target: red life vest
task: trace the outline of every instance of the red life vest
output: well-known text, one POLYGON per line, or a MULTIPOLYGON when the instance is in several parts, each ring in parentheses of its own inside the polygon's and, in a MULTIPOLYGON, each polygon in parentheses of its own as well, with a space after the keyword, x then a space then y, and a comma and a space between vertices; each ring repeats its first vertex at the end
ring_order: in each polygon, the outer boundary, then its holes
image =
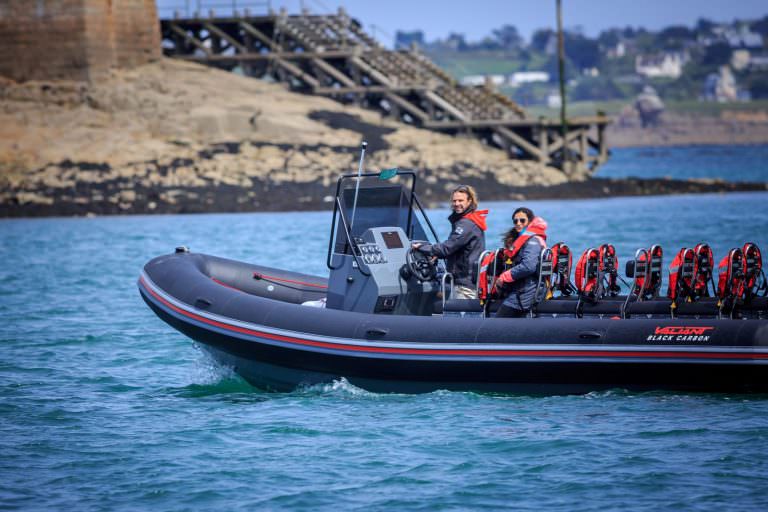
POLYGON ((575 276, 576 288, 582 295, 594 298, 596 295, 598 285, 599 255, 598 249, 590 248, 583 252, 576 265, 575 276))
POLYGON ((550 294, 555 290, 559 291, 562 296, 569 296, 573 293, 574 288, 570 281, 570 277, 572 264, 572 254, 570 249, 565 243, 559 242, 551 247, 554 262, 553 269, 553 276, 550 289, 550 294))
POLYGON ((669 298, 675 301, 679 299, 690 299, 692 296, 692 291, 693 269, 695 257, 693 249, 683 248, 682 247, 669 266, 669 285, 667 294, 669 298))
POLYGON ((508 248, 504 248, 504 255, 506 259, 513 260, 516 255, 529 240, 534 237, 538 238, 543 248, 547 248, 546 241, 546 232, 547 224, 542 217, 535 217, 527 227, 519 235, 514 241, 512 246, 508 248))
POLYGON ((735 248, 730 250, 726 256, 719 262, 718 297, 722 300, 726 300, 738 298, 742 295, 744 287, 744 255, 741 249, 735 248))
POLYGON ((480 269, 478 280, 478 298, 482 301, 486 300, 495 293, 495 283, 499 274, 503 269, 503 254, 501 249, 486 253, 481 260, 480 269))

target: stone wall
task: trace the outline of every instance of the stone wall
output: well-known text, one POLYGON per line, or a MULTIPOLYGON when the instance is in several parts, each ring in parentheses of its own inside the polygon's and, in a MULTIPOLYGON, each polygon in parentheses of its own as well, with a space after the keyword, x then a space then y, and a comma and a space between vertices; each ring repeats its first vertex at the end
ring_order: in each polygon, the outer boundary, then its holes
POLYGON ((0 0, 0 75, 19 81, 36 80, 61 80, 96 81, 113 67, 132 67, 160 58, 160 39, 155 0, 0 0))

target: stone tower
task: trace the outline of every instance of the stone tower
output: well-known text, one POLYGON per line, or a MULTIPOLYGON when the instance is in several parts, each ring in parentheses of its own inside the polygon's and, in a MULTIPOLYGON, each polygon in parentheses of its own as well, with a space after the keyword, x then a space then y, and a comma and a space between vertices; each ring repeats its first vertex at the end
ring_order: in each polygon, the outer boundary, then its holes
POLYGON ((36 80, 59 80, 96 81, 112 68, 132 67, 160 58, 160 37, 155 0, 0 0, 0 75, 17 81, 36 80))

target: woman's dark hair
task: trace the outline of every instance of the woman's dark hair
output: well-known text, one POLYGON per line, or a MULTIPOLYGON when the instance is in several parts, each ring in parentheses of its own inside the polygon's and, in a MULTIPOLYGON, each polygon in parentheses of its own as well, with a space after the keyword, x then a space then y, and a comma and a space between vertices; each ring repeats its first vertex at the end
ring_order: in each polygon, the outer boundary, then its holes
MULTIPOLYGON (((504 247, 508 247, 513 244, 516 239, 520 234, 515 230, 513 225, 505 234, 503 237, 503 241, 504 247)), ((524 213, 527 218, 529 224, 535 217, 534 212, 530 209, 526 207, 519 207, 513 212, 512 219, 519 213, 524 213)))

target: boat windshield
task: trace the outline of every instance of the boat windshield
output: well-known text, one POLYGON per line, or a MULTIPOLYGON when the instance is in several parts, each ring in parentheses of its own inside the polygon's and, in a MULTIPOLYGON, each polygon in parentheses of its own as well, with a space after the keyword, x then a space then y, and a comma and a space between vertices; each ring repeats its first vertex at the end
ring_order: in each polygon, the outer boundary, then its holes
MULTIPOLYGON (((400 227, 413 240, 428 240, 427 232, 412 208, 411 191, 406 180, 401 178, 402 183, 381 180, 364 176, 357 191, 357 199, 355 203, 356 181, 351 179, 345 182, 338 195, 339 202, 350 233, 355 238, 361 237, 366 230, 377 227, 400 227)), ((344 224, 340 217, 335 227, 335 242, 334 253, 349 253, 344 224)))

